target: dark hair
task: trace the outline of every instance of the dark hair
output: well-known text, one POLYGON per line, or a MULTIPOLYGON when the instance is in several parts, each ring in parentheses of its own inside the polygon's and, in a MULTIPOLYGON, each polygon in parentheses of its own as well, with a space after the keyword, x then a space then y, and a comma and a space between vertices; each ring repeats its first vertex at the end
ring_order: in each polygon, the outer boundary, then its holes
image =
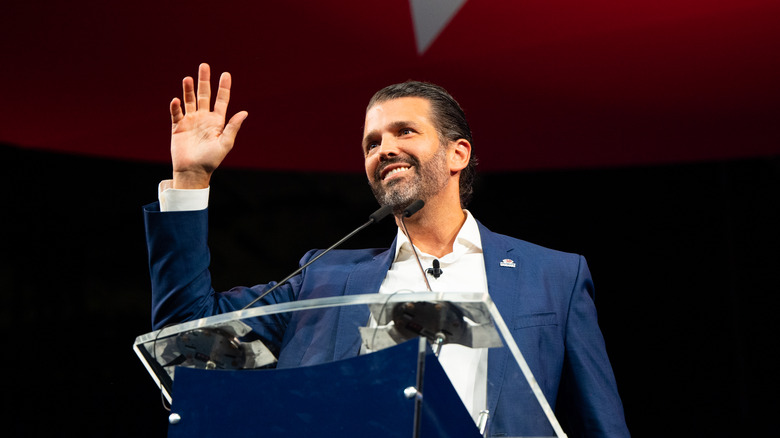
MULTIPOLYGON (((376 92, 369 102, 367 111, 376 104, 394 99, 406 97, 418 97, 426 99, 430 102, 432 120, 437 130, 441 144, 461 139, 465 139, 472 144, 472 134, 463 110, 456 100, 442 87, 430 83, 414 81, 408 81, 402 83, 390 85, 376 92)), ((459 189, 461 206, 465 209, 473 194, 473 184, 476 171, 477 159, 472 150, 468 164, 461 172, 459 182, 459 189)))

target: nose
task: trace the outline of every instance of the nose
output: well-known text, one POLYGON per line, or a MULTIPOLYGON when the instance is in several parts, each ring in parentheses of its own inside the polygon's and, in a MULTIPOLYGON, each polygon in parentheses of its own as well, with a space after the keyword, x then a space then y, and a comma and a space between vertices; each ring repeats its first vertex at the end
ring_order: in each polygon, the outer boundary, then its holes
POLYGON ((385 160, 396 156, 400 153, 396 139, 391 136, 386 136, 378 147, 378 151, 377 152, 381 160, 385 160))

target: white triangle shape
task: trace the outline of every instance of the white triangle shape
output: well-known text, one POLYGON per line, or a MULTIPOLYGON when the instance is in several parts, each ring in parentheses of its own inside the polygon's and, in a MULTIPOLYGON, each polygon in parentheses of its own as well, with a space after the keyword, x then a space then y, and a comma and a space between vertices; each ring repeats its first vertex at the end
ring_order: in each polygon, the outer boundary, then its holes
POLYGON ((423 54, 467 0, 410 0, 410 5, 418 54, 423 54))

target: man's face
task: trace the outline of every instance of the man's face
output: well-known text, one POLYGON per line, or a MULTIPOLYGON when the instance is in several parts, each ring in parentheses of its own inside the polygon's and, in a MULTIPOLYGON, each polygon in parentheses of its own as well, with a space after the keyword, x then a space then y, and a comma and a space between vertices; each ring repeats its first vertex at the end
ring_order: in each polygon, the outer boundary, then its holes
POLYGON ((366 171, 369 183, 380 205, 391 205, 398 213, 416 199, 427 200, 438 193, 447 185, 450 175, 447 165, 447 145, 442 145, 430 115, 430 104, 428 100, 416 97, 405 97, 379 103, 370 108, 366 115, 363 144, 366 171))

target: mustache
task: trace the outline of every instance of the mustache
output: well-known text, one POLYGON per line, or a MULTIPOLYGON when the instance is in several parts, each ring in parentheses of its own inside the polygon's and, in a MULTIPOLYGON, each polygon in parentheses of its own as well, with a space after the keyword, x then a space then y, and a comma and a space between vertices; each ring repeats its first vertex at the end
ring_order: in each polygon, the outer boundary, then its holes
POLYGON ((374 180, 378 182, 380 181, 381 175, 382 173, 388 166, 401 163, 402 164, 407 164, 415 167, 419 167, 419 161, 416 157, 409 155, 404 155, 387 159, 387 160, 382 162, 376 169, 374 175, 374 180))

